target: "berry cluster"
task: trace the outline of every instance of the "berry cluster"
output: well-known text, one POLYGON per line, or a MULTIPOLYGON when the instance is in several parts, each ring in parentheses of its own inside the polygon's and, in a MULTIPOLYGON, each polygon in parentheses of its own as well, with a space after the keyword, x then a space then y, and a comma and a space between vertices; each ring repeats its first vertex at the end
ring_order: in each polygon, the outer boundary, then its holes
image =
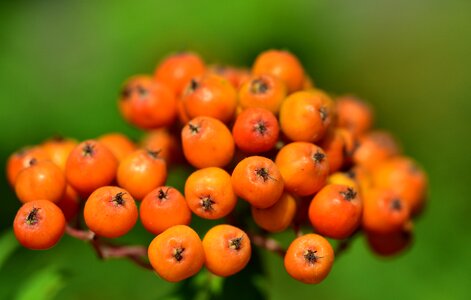
POLYGON ((363 233, 375 254, 386 256, 398 253, 410 243, 412 235, 412 220, 424 207, 427 185, 426 174, 412 159, 402 155, 397 142, 388 132, 372 129, 373 118, 370 106, 353 96, 332 97, 314 86, 297 58, 287 51, 269 50, 257 56, 251 70, 206 65, 196 53, 180 53, 169 56, 158 65, 153 76, 134 76, 125 83, 117 103, 124 120, 146 132, 138 145, 120 133, 112 133, 79 143, 72 139, 54 138, 11 154, 7 164, 8 179, 22 205, 14 221, 14 232, 20 243, 29 249, 46 249, 54 246, 65 232, 92 243, 100 257, 125 257, 153 269, 166 281, 176 282, 194 275, 204 266, 218 276, 230 276, 242 270, 249 262, 253 244, 283 255, 286 270, 293 278, 306 283, 320 283, 329 273, 335 258, 353 235, 363 233), (146 230, 156 236, 147 247, 120 247, 109 240, 126 235, 139 219, 146 230), (192 170, 182 191, 166 185, 168 172, 174 165, 185 165, 192 170), (207 232, 202 240, 189 225, 193 215, 206 219, 224 220, 207 232), (293 227, 296 237, 285 251, 268 233, 283 231, 293 227), (332 240, 340 240, 336 250, 331 246, 332 240), (80 230, 82 219, 89 230, 80 230), (316 233, 303 234, 307 227, 316 233))

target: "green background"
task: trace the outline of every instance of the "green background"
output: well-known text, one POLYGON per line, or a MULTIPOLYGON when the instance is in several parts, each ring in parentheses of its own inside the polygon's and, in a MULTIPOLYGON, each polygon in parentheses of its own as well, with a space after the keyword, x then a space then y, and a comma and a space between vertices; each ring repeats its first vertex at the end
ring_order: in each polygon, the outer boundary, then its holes
MULTIPOLYGON (((430 181, 430 205, 421 219, 416 222, 416 242, 406 254, 391 260, 379 259, 369 252, 363 239, 357 239, 347 253, 338 259, 328 279, 320 285, 312 286, 295 282, 285 272, 280 258, 264 251, 257 251, 249 269, 227 280, 207 282, 204 273, 195 280, 176 285, 165 283, 153 274, 121 260, 103 262, 96 258, 91 248, 79 241, 66 237, 53 250, 34 252, 18 247, 11 231, 11 224, 19 204, 6 182, 3 171, 0 180, 0 299, 143 299, 207 297, 211 291, 227 299, 254 299, 264 297, 271 299, 465 299, 471 295, 471 241, 469 237, 471 205, 469 191, 471 158, 469 154, 471 121, 471 1, 458 0, 256 1, 10 1, 1 1, 0 10, 0 168, 4 169, 7 156, 24 145, 38 143, 56 133, 81 139, 92 138, 109 131, 120 131, 138 138, 139 132, 125 124, 117 113, 116 100, 121 83, 135 73, 151 73, 158 61, 171 52, 188 49, 199 52, 206 61, 250 66, 258 52, 271 48, 286 48, 298 55, 317 85, 333 93, 352 92, 370 101, 376 110, 376 126, 388 129, 399 137, 406 153, 419 161, 428 172, 430 181)), ((148 243, 152 237, 139 227, 124 239, 130 242, 148 243)), ((171 182, 181 185, 181 179, 174 177, 171 182)))

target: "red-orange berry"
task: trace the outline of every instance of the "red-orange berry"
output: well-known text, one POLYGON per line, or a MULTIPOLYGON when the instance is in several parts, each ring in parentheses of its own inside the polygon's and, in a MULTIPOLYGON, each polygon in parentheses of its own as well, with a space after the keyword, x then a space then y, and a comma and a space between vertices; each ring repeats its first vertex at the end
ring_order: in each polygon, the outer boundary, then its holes
POLYGON ((60 240, 65 230, 65 219, 61 210, 52 202, 45 200, 36 200, 24 204, 18 211, 14 220, 13 227, 15 235, 20 244, 27 248, 35 250, 42 250, 51 248, 60 240))

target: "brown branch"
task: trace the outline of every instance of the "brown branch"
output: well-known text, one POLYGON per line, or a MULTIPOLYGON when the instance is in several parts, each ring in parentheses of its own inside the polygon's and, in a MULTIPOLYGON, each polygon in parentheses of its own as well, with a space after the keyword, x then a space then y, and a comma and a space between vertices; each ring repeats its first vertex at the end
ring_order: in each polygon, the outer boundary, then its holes
POLYGON ((90 230, 83 230, 77 229, 66 225, 66 233, 72 237, 90 243, 95 251, 98 257, 103 260, 114 258, 126 258, 130 260, 136 264, 146 269, 153 270, 152 266, 144 259, 147 257, 147 248, 143 246, 133 245, 115 245, 101 239, 90 230))
POLYGON ((253 244, 259 247, 263 248, 267 250, 275 253, 281 256, 282 257, 284 257, 286 253, 286 250, 275 240, 274 239, 259 235, 253 234, 254 235, 250 235, 251 240, 253 244))

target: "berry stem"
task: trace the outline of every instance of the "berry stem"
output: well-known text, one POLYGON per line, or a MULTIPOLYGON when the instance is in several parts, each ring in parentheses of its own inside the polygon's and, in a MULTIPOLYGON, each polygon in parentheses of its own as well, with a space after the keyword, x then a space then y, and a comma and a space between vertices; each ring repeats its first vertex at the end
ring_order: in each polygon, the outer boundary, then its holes
POLYGON ((286 251, 276 240, 260 235, 254 234, 249 236, 254 245, 256 245, 267 250, 275 253, 281 256, 281 257, 285 257, 286 251))
POLYGON ((68 225, 66 228, 66 233, 70 236, 77 239, 90 243, 95 251, 97 255, 100 259, 105 260, 113 258, 126 258, 130 260, 137 265, 146 269, 153 270, 152 266, 149 263, 146 259, 147 255, 147 248, 143 246, 137 245, 114 245, 101 239, 93 232, 89 230, 82 230, 72 227, 68 225))

